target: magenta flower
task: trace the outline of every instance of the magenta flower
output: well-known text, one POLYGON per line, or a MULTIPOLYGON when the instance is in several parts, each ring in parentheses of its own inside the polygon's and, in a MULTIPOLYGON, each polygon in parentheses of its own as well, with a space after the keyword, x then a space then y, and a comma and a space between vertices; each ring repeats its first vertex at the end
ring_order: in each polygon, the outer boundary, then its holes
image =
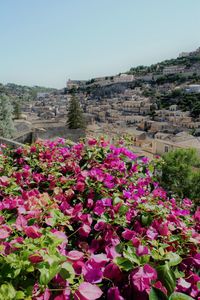
POLYGON ((0 185, 4 187, 8 186, 9 184, 9 178, 6 176, 1 176, 0 179, 0 185))
POLYGON ((75 190, 80 191, 78 192, 83 192, 85 188, 85 183, 81 181, 77 182, 77 183, 75 187, 75 190))
POLYGON ((134 236, 135 238, 136 232, 128 229, 124 229, 126 230, 122 232, 122 237, 127 240, 131 240, 134 236))
POLYGON ((92 146, 97 144, 97 140, 95 139, 89 139, 88 141, 88 145, 92 146))
POLYGON ((39 254, 35 253, 36 254, 29 255, 29 257, 28 258, 31 263, 35 264, 43 261, 43 257, 39 254))
POLYGON ((74 261, 79 260, 82 258, 83 258, 84 255, 85 254, 79 251, 73 250, 69 252, 68 251, 67 256, 69 259, 74 261))
POLYGON ((161 290, 163 293, 167 295, 167 290, 160 281, 158 281, 154 284, 154 288, 155 286, 156 288, 161 290))
POLYGON ((41 237, 42 234, 39 232, 39 228, 37 226, 33 225, 34 226, 28 226, 24 228, 25 234, 29 237, 34 239, 37 238, 41 237))
POLYGON ((100 283, 102 281, 103 273, 101 269, 97 266, 90 263, 86 263, 86 264, 83 268, 83 274, 84 278, 87 282, 94 283, 100 283))
POLYGON ((91 230, 90 226, 86 224, 83 224, 79 229, 79 234, 84 237, 88 237, 89 233, 90 235, 91 230))
MULTIPOLYGON (((139 158, 126 147, 123 139, 113 145, 103 139, 92 139, 87 143, 70 144, 62 139, 51 141, 37 141, 34 145, 21 148, 17 150, 0 149, 1 158, 0 175, 0 249, 2 263, 8 265, 8 269, 14 270, 13 259, 17 264, 22 258, 24 265, 28 268, 22 268, 19 275, 20 279, 20 290, 28 295, 26 280, 30 281, 34 287, 32 296, 33 300, 67 300, 71 299, 80 300, 93 300, 98 299, 119 300, 132 299, 147 300, 152 286, 167 294, 165 283, 157 280, 156 269, 160 263, 158 251, 163 247, 165 254, 173 252, 182 258, 175 261, 176 266, 171 266, 171 272, 181 272, 182 277, 176 280, 174 291, 181 292, 196 299, 200 298, 199 287, 199 276, 200 256, 199 252, 200 208, 193 214, 193 205, 190 199, 183 199, 179 206, 175 198, 169 199, 166 192, 160 186, 158 182, 154 182, 152 167, 154 161, 139 158), (51 278, 48 282, 48 271, 51 278), (149 258, 149 264, 144 264, 149 258), (46 275, 45 268, 49 268, 46 275), (138 261, 139 266, 135 267, 138 261)), ((17 291, 19 288, 17 281, 7 277, 7 272, 1 272, 5 282, 10 282, 17 291)))
POLYGON ((141 292, 146 290, 147 292, 150 288, 152 280, 156 280, 157 278, 157 274, 155 270, 149 265, 147 264, 143 266, 145 267, 140 267, 136 269, 131 273, 131 277, 130 278, 133 285, 137 290, 141 292))
POLYGON ((157 230, 154 228, 150 226, 147 230, 146 233, 147 237, 151 240, 153 240, 157 238, 158 234, 157 230))
POLYGON ((87 282, 82 282, 79 287, 76 291, 74 295, 74 299, 77 300, 94 300, 99 299, 102 295, 103 293, 100 288, 96 285, 91 284, 87 282))
POLYGON ((200 222, 200 208, 199 206, 194 215, 194 218, 196 222, 200 222))
POLYGON ((10 226, 9 228, 7 225, 2 225, 0 228, 0 239, 3 239, 1 240, 8 238, 10 236, 11 232, 10 226))
POLYGON ((107 299, 110 300, 124 300, 124 297, 121 296, 119 291, 118 287, 113 287, 109 289, 107 295, 107 299))
POLYGON ((107 264, 104 270, 103 275, 106 278, 108 278, 114 282, 120 282, 120 281, 122 278, 122 272, 117 265, 111 262, 112 263, 107 264))
POLYGON ((184 278, 180 278, 179 280, 178 278, 177 289, 179 291, 184 292, 188 290, 191 286, 191 283, 186 281, 184 278))
POLYGON ((142 245, 139 245, 136 250, 136 254, 139 256, 148 255, 149 253, 149 251, 147 247, 142 245))
POLYGON ((167 223, 163 223, 159 226, 158 230, 159 234, 163 236, 167 236, 170 235, 170 230, 169 232, 168 224, 167 223))

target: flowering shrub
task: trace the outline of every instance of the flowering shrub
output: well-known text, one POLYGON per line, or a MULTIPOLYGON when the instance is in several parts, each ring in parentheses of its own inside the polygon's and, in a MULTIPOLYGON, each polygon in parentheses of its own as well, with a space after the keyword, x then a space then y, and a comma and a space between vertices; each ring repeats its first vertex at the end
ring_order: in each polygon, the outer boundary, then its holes
POLYGON ((175 199, 168 199, 165 191, 153 180, 154 166, 147 158, 139 158, 122 145, 114 146, 103 140, 90 140, 85 144, 81 143, 73 145, 66 144, 63 140, 38 142, 31 146, 14 150, 2 148, 0 158, 0 299, 23 299, 46 300, 50 299, 61 300, 68 299, 85 300, 106 299, 111 300, 136 299, 165 300, 200 299, 199 287, 200 279, 199 274, 200 256, 198 252, 200 223, 200 209, 191 215, 192 204, 189 199, 184 199, 181 206, 177 206, 175 199))

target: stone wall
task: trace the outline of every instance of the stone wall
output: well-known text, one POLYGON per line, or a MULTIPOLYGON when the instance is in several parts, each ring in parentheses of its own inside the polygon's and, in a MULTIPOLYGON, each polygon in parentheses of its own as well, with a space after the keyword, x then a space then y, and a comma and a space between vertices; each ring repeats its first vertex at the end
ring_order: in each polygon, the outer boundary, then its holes
POLYGON ((27 132, 22 132, 22 133, 17 135, 17 136, 13 138, 14 141, 25 144, 31 144, 34 140, 33 141, 34 136, 33 135, 33 131, 25 131, 27 132))
POLYGON ((35 129, 33 139, 35 140, 40 139, 44 139, 42 140, 48 139, 53 140, 57 138, 63 138, 72 140, 74 142, 78 142, 80 138, 85 137, 85 131, 81 129, 69 129, 65 126, 59 126, 55 127, 51 127, 43 129, 38 129, 40 128, 35 129))
POLYGON ((4 144, 10 147, 15 148, 21 147, 25 146, 23 144, 16 141, 1 137, 0 138, 0 144, 4 144))

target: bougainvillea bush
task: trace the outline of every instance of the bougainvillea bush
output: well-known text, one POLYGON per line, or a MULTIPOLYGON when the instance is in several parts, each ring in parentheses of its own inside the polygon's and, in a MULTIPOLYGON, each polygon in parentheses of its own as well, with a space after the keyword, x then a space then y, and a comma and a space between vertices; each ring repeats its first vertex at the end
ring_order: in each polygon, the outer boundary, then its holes
POLYGON ((200 281, 199 273, 200 257, 198 253, 200 210, 194 212, 190 199, 183 199, 182 204, 178 206, 175 199, 169 199, 166 193, 153 178, 155 161, 149 162, 147 158, 139 158, 122 144, 115 146, 102 139, 98 141, 91 139, 86 142, 73 145, 61 140, 38 142, 31 146, 12 150, 2 146, 0 156, 0 299, 69 300, 67 299, 84 300, 106 299, 111 300, 163 300, 200 299, 199 285, 200 281))

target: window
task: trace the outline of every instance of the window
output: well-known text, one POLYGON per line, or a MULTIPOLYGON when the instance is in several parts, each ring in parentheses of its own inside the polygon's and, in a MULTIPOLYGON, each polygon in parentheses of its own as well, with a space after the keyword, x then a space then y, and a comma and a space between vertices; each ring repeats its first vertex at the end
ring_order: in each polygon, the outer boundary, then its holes
POLYGON ((169 147, 167 146, 164 147, 164 151, 165 153, 169 152, 169 147))

